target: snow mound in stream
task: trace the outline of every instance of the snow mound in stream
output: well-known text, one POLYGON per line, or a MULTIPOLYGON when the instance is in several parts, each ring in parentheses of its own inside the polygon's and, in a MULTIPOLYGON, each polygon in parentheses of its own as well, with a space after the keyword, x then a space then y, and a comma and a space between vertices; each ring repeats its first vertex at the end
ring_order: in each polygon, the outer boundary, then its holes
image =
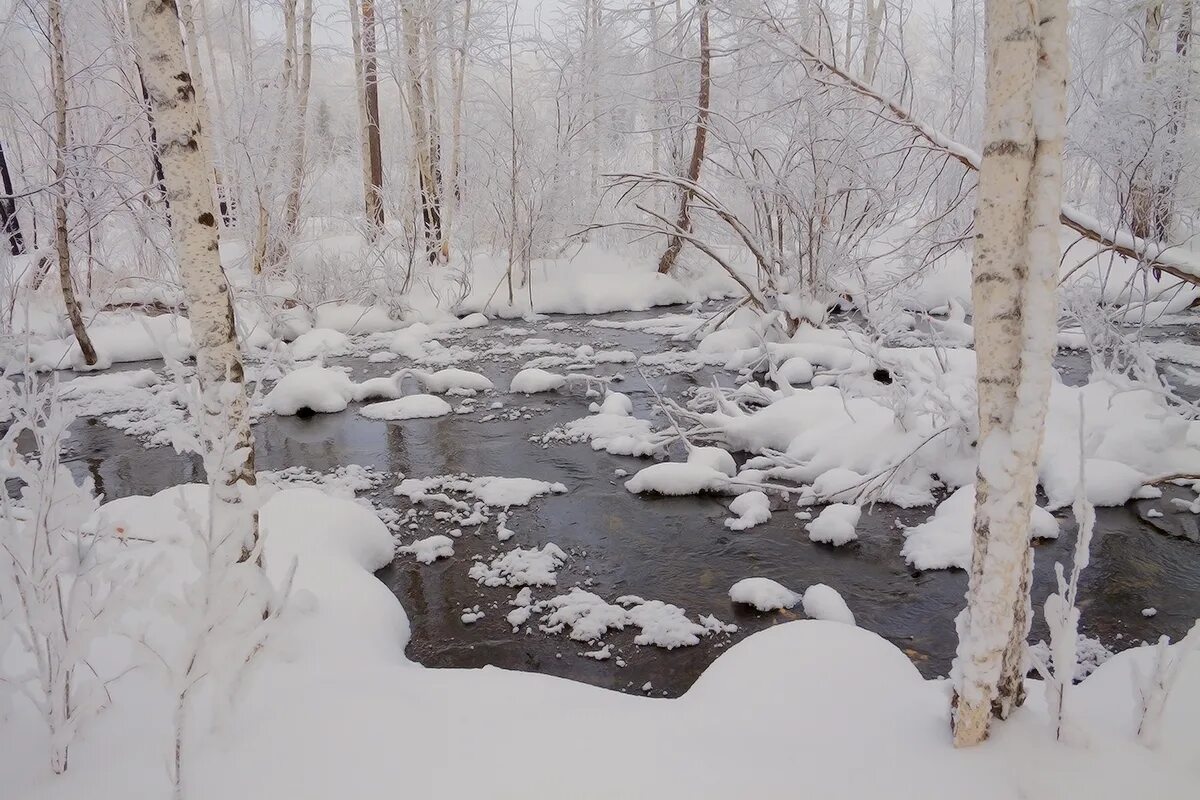
POLYGON ((720 491, 728 486, 728 475, 704 464, 697 463, 663 462, 643 468, 625 483, 625 488, 632 493, 644 493, 651 492, 669 496, 695 495, 703 492, 720 491))
POLYGON ((555 544, 549 543, 541 548, 516 548, 487 562, 477 562, 469 569, 468 576, 482 585, 491 587, 502 586, 551 586, 557 583, 556 570, 567 559, 567 554, 555 544))
POLYGON ((398 548, 398 552, 412 554, 417 561, 423 564, 431 564, 437 559, 450 557, 454 556, 453 541, 450 537, 439 534, 415 541, 408 545, 398 548))
POLYGON ((383 420, 402 420, 439 417, 450 414, 453 410, 450 404, 435 395, 418 394, 407 396, 394 400, 367 405, 360 409, 359 413, 368 418, 383 420))
POLYGON ((526 368, 517 373, 512 379, 510 386, 510 393, 519 393, 530 394, 554 391, 565 385, 567 381, 567 377, 538 368, 526 368))
POLYGON ((727 518, 724 522, 724 527, 738 531, 745 530, 768 521, 771 516, 770 501, 767 495, 761 491, 755 490, 740 495, 731 502, 729 510, 735 517, 727 518))
POLYGON ((343 369, 312 365, 295 370, 282 377, 264 398, 265 407, 271 412, 281 415, 294 415, 303 410, 319 413, 335 413, 344 410, 355 395, 354 384, 343 369))
POLYGON ((801 601, 801 596, 773 580, 761 577, 752 577, 739 580, 729 589, 729 597, 733 602, 751 605, 763 612, 787 608, 791 608, 801 601))
MULTIPOLYGON (((901 551, 907 563, 919 570, 955 568, 966 569, 970 563, 972 544, 972 525, 975 503, 975 486, 969 485, 958 489, 938 506, 933 516, 924 523, 907 529, 904 533, 906 540, 901 551)), ((1032 532, 1033 538, 1057 538, 1059 530, 1058 522, 1046 509, 1035 506, 1031 513, 1032 532)))
POLYGON ((494 385, 492 381, 480 373, 458 368, 445 368, 432 373, 421 371, 413 371, 414 375, 427 391, 434 394, 459 393, 472 393, 493 389, 494 385))
POLYGON ((840 546, 857 539, 856 527, 862 514, 860 506, 843 503, 836 503, 825 507, 816 519, 805 525, 810 541, 840 546))
POLYGON ((805 614, 812 619, 823 620, 851 625, 855 625, 855 618, 839 592, 824 584, 813 584, 806 589, 803 595, 802 603, 805 614))
POLYGON ((318 328, 307 332, 296 338, 291 345, 291 353, 293 358, 297 360, 306 360, 326 355, 341 355, 351 350, 351 339, 344 333, 336 330, 325 328, 318 328))

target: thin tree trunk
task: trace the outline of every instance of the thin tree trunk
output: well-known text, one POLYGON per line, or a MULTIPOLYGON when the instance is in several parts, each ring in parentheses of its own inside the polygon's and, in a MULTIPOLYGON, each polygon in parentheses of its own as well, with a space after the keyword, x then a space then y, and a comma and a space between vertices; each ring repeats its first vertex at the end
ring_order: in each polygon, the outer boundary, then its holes
MULTIPOLYGON (((1161 238, 1156 235, 1157 222, 1156 217, 1157 193, 1154 172, 1154 141, 1157 127, 1153 118, 1159 116, 1152 110, 1151 119, 1141 120, 1141 127, 1147 131, 1145 152, 1136 154, 1141 158, 1135 165, 1130 179, 1129 198, 1129 214, 1131 231, 1135 236, 1145 239, 1161 238)), ((1161 56, 1161 38, 1164 11, 1162 0, 1158 0, 1146 6, 1143 23, 1143 44, 1142 59, 1146 85, 1154 85, 1157 81, 1159 64, 1161 56)), ((1154 103, 1150 108, 1157 109, 1158 105, 1154 103)))
POLYGON ((422 68, 420 24, 411 7, 412 0, 402 0, 400 7, 405 45, 409 100, 408 104, 413 133, 413 148, 417 171, 419 199, 427 258, 431 261, 436 260, 441 237, 440 211, 432 155, 436 151, 431 138, 429 101, 422 68))
POLYGON ((384 222, 383 191, 383 176, 376 56, 376 41, 374 0, 362 0, 361 10, 364 94, 365 101, 369 184, 366 203, 368 224, 371 237, 375 238, 381 232, 384 222))
MULTIPOLYGON (((213 127, 209 113, 207 85, 200 62, 199 42, 195 24, 193 8, 189 0, 176 0, 180 17, 183 23, 183 27, 188 59, 189 70, 196 93, 196 99, 200 117, 200 127, 198 139, 206 164, 214 164, 218 160, 213 135, 213 127)), ((214 172, 213 182, 217 196, 221 196, 223 190, 214 172)))
POLYGON ((877 68, 880 54, 880 45, 885 9, 885 0, 864 0, 864 5, 865 44, 862 75, 865 82, 869 83, 873 82, 877 68))
POLYGON ((89 366, 97 364, 97 355, 84 324, 81 308, 75 295, 71 273, 68 220, 68 189, 66 185, 66 172, 65 155, 68 145, 65 46, 61 0, 49 0, 48 6, 51 41, 51 68, 55 109, 55 151, 53 169, 53 178, 56 186, 55 197, 55 215, 56 245, 60 284, 67 315, 85 363, 89 366))
POLYGON ((1036 471, 1048 402, 1057 305, 1055 292, 1060 255, 1061 155, 1065 124, 1067 61, 1067 0, 989 0, 986 11, 988 56, 985 141, 979 181, 973 278, 976 337, 979 437, 973 548, 966 608, 958 618, 959 645, 953 672, 955 687, 953 722, 955 745, 968 747, 986 738, 991 716, 1004 718, 1023 701, 1030 610, 1031 550, 1030 523, 1037 481, 1036 471))
POLYGON ((461 190, 459 177, 461 160, 462 118, 467 58, 467 48, 469 40, 472 11, 472 0, 465 0, 463 27, 452 66, 452 125, 448 188, 443 201, 443 245, 442 258, 447 262, 449 258, 454 219, 461 201, 461 190))
POLYGON ((281 241, 277 243, 286 251, 291 240, 297 232, 299 224, 307 141, 307 117, 311 80, 312 58, 312 33, 313 5, 312 0, 304 0, 299 80, 297 103, 296 131, 289 191, 285 204, 285 220, 281 241))
MULTIPOLYGON (((686 178, 692 183, 698 183, 705 152, 711 88, 711 51, 709 37, 709 0, 697 0, 699 15, 699 49, 700 81, 697 104, 697 117, 692 150, 686 178)), ((661 275, 670 273, 682 249, 684 241, 682 237, 672 233, 668 238, 668 244, 659 261, 658 271, 661 275)), ((680 202, 677 223, 678 228, 685 232, 691 232, 691 215, 690 206, 693 195, 692 189, 682 189, 680 193, 680 202)))
POLYGON ((370 219, 371 211, 370 199, 372 191, 369 144, 369 126, 367 113, 363 69, 362 32, 358 0, 350 0, 349 4, 353 47, 356 88, 356 103, 358 111, 360 132, 359 138, 363 192, 364 212, 370 219))
POLYGON ((212 165, 206 162, 198 141, 200 114, 186 62, 175 4, 158 0, 131 0, 130 11, 134 46, 145 69, 144 77, 163 145, 160 155, 174 223, 171 228, 183 284, 195 347, 202 418, 199 423, 200 439, 209 450, 223 453, 220 475, 208 475, 214 496, 212 524, 221 536, 231 536, 241 544, 243 561, 256 551, 259 519, 247 497, 255 484, 254 455, 244 371, 238 344, 230 285, 220 263, 218 229, 212 191, 212 165))
POLYGON ((25 243, 20 227, 20 222, 17 214, 16 201, 8 163, 4 153, 3 144, 0 142, 0 189, 6 197, 0 199, 0 226, 9 243, 10 250, 13 256, 19 256, 26 252, 25 243))
MULTIPOLYGON (((210 141, 224 141, 223 132, 226 121, 226 108, 213 44, 212 29, 209 20, 206 0, 195 0, 199 12, 205 40, 205 47, 214 99, 216 103, 215 114, 211 115, 212 124, 210 141)), ((229 165, 223 157, 223 151, 218 147, 213 153, 215 181, 219 207, 224 225, 228 227, 235 223, 237 202, 235 187, 228 181, 229 165)), ((231 77, 236 74, 232 68, 232 53, 230 52, 231 77)))

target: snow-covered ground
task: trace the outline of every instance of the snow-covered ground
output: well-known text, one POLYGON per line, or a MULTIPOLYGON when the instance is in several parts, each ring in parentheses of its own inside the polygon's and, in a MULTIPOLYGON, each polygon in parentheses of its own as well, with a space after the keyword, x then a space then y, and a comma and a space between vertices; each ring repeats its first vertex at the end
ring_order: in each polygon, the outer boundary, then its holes
MULTIPOLYGON (((390 560, 393 540, 383 524, 353 503, 306 488, 277 493, 262 511, 270 573, 280 581, 294 559, 293 605, 275 645, 261 653, 231 699, 205 689, 189 734, 183 778, 191 797, 325 798, 378 796, 399 789, 425 797, 707 797, 791 795, 801 787, 824 798, 1192 797, 1197 780, 1200 659, 1193 658, 1174 690, 1158 748, 1136 744, 1130 672, 1150 651, 1136 650, 1114 658, 1071 692, 1067 741, 1055 743, 1037 681, 1030 681, 1030 701, 976 750, 956 751, 949 742, 947 682, 924 680, 902 652, 869 631, 836 622, 802 620, 753 635, 719 658, 683 698, 668 700, 627 696, 543 675, 495 670, 424 669, 403 655, 409 627, 404 608, 369 572, 390 560)), ((23 700, 9 708, 0 727, 0 782, 13 800, 147 797, 168 794, 171 705, 161 678, 145 667, 113 684, 111 707, 80 733, 67 774, 55 778, 47 772, 45 731, 23 700)), ((189 535, 178 508, 180 493, 201 508, 205 490, 198 486, 117 501, 100 510, 101 519, 121 521, 127 536, 168 552, 189 535)), ((129 662, 130 648, 112 645, 99 668, 119 670, 129 662)))
MULTIPOLYGON (((888 336, 846 313, 787 334, 776 322, 716 303, 649 313, 500 322, 471 310, 520 314, 466 298, 459 313, 411 308, 400 319, 379 306, 325 305, 276 318, 247 314, 247 349, 272 572, 299 557, 292 612, 228 704, 212 689, 216 713, 193 719, 195 796, 373 797, 397 768, 410 777, 405 789, 431 796, 674 796, 778 795, 804 785, 824 797, 923 796, 1181 796, 1198 778, 1194 722, 1200 709, 1196 656, 1174 695, 1164 741, 1153 753, 1133 741, 1130 664, 1149 662, 1146 650, 1110 655, 1160 631, 1181 634, 1195 612, 1188 542, 1154 532, 1193 530, 1197 486, 1162 479, 1200 472, 1200 429, 1182 400, 1145 373, 1083 369, 1055 382, 1039 479, 1044 496, 1032 520, 1039 537, 1034 606, 1039 609, 1053 560, 1067 560, 1071 503, 1083 469, 1091 502, 1103 507, 1093 566, 1083 579, 1085 648, 1078 676, 1108 661, 1071 694, 1074 717, 1064 744, 1054 744, 1035 684, 1029 704, 980 751, 959 754, 948 747, 946 683, 922 678, 944 672, 962 591, 960 568, 967 564, 974 469, 974 334, 950 282, 942 293, 914 292, 888 336), (538 674, 419 668, 403 654, 411 639, 416 659, 440 651, 429 663, 498 663, 620 687, 631 697, 538 674), (1132 589, 1109 590, 1126 568, 1160 575, 1132 589)), ((120 364, 165 355, 171 364, 141 363, 95 375, 59 375, 58 397, 101 425, 79 425, 68 458, 113 497, 194 480, 194 466, 164 449, 185 419, 179 380, 189 374, 186 319, 123 314, 99 321, 107 359, 120 364)), ((111 709, 83 730, 66 778, 46 776, 35 721, 19 699, 0 723, 0 782, 20 797, 129 796, 166 781, 169 714, 159 675, 145 667, 113 684, 111 709)), ((666 284, 648 272, 635 281, 541 287, 546 310, 595 312, 722 296, 717 283, 666 284)), ((171 490, 107 505, 128 535, 168 546, 176 510, 171 490)), ((29 349, 41 369, 73 362, 66 338, 45 336, 29 349)), ((1190 363, 1187 343, 1170 341, 1149 348, 1165 370, 1190 363)), ((117 643, 99 661, 119 674, 130 649, 117 643)), ((1086 333, 1064 330, 1062 347, 1076 353, 1086 333)))

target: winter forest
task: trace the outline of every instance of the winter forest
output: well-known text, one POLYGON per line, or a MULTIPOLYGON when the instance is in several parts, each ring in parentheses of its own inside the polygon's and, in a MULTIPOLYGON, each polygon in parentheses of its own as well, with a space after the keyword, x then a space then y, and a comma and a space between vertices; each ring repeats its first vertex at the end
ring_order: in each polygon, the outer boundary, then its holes
POLYGON ((16 800, 439 798, 1114 798, 1195 798, 1200 790, 1200 45, 1195 0, 0 0, 0 685, 0 798, 16 800))

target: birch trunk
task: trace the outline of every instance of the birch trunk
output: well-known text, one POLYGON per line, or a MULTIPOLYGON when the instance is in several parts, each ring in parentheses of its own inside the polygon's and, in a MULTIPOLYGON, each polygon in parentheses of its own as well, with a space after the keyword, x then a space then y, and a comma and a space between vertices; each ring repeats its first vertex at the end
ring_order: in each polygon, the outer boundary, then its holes
POLYGON ((383 193, 383 178, 378 90, 378 79, 376 63, 376 41, 374 0, 362 0, 361 11, 364 101, 366 116, 367 147, 369 182, 366 205, 369 230, 372 240, 381 232, 384 222, 383 193))
POLYGON ((349 4, 353 50, 356 90, 356 103, 359 117, 360 135, 359 139, 362 175, 364 211, 370 219, 371 213, 370 198, 372 191, 369 145, 369 131, 363 69, 362 33, 358 0, 350 0, 349 4))
POLYGON ((452 236, 454 219, 461 201, 460 171, 462 129, 462 119, 468 44, 469 40, 472 11, 472 0, 465 0, 463 28, 452 67, 452 125, 448 188, 445 193, 449 197, 444 197, 443 242, 443 259, 448 261, 450 244, 452 236))
POLYGON ((292 155, 291 175, 288 194, 285 203, 285 222, 279 244, 282 248, 281 258, 288 248, 299 227, 305 161, 307 154, 307 116, 311 82, 313 0, 304 0, 299 79, 297 94, 296 131, 292 155))
POLYGON ((75 295, 71 273, 65 155, 68 145, 65 43, 61 0, 49 0, 48 7, 51 42, 51 69, 55 110, 55 133, 53 175, 55 186, 55 224, 57 259, 61 290, 68 318, 86 364, 90 366, 97 363, 97 355, 84 324, 81 308, 75 295))
POLYGON ((173 221, 171 229, 180 269, 195 346, 201 406, 200 439, 206 447, 222 453, 222 474, 208 476, 213 496, 213 524, 216 530, 241 541, 243 561, 253 553, 258 535, 258 517, 247 495, 256 483, 253 446, 244 373, 237 340, 231 291, 219 259, 218 232, 211 183, 211 165, 205 162, 198 140, 200 125, 195 91, 187 69, 176 7, 172 0, 131 0, 130 11, 134 46, 145 69, 144 76, 159 133, 160 153, 173 221))
POLYGON ((989 0, 986 11, 988 57, 985 141, 979 181, 973 285, 977 350, 977 383, 979 414, 979 460, 968 604, 957 620, 960 641, 954 667, 955 695, 953 721, 955 745, 968 747, 986 738, 991 716, 1005 717, 1023 701, 1026 646, 1030 617, 1030 520, 1036 488, 1036 471, 1048 401, 1057 307, 1055 291, 1060 253, 1058 237, 1067 68, 1067 0, 989 0))
MULTIPOLYGON (((696 125, 687 175, 688 182, 695 183, 699 181, 706 145, 711 86, 711 52, 709 36, 709 0, 697 0, 699 15, 699 49, 700 83, 698 95, 696 125)), ((683 247, 684 239, 675 233, 668 236, 668 244, 659 261, 658 271, 661 275, 670 273, 683 247)), ((681 189, 679 209, 676 225, 684 232, 691 232, 691 220, 690 205, 693 195, 692 189, 681 189)))
MULTIPOLYGON (((201 68, 199 46, 193 8, 189 0, 177 0, 178 12, 183 23, 184 36, 186 45, 189 69, 196 94, 196 103, 199 111, 200 131, 198 139, 205 164, 210 166, 216 162, 217 156, 212 135, 213 128, 209 114, 207 84, 201 68)), ((218 197, 222 195, 222 188, 214 173, 213 183, 218 197)))
POLYGON ((441 236, 441 223, 432 155, 434 148, 431 137, 429 107, 421 56, 421 34, 420 23, 412 9, 412 0, 404 0, 400 5, 405 43, 409 114, 413 133, 413 149, 417 172, 419 200, 427 258, 431 261, 436 260, 441 236))
POLYGON ((873 82, 877 68, 880 54, 880 46, 885 9, 885 0, 865 0, 864 14, 865 36, 865 44, 862 75, 865 82, 869 83, 873 82))
MULTIPOLYGON (((1143 121, 1143 126, 1150 127, 1147 145, 1147 151, 1136 165, 1130 179, 1129 200, 1130 225, 1133 235, 1147 239, 1161 238, 1157 231, 1156 194, 1155 189, 1153 149, 1155 134, 1154 118, 1160 116, 1154 111, 1150 111, 1151 119, 1143 121)), ((1163 2, 1151 2, 1145 9, 1143 23, 1143 46, 1142 59, 1146 86, 1156 85, 1161 54, 1161 37, 1163 21, 1163 2)), ((1150 107, 1157 110, 1156 103, 1150 107)))

